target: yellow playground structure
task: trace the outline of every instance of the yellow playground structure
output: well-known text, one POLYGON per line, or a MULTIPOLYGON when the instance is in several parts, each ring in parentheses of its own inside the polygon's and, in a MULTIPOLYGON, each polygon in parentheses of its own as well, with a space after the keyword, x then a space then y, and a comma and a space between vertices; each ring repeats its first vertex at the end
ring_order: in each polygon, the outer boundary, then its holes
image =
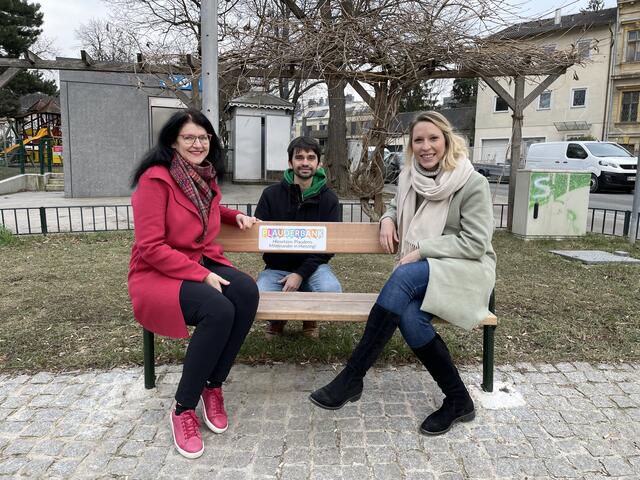
POLYGON ((61 118, 58 98, 36 95, 29 98, 29 96, 21 97, 21 101, 25 100, 28 106, 12 119, 5 123, 0 148, 0 164, 9 167, 18 165, 23 171, 26 163, 33 166, 37 164, 48 165, 49 170, 53 167, 61 167, 63 163, 60 122, 61 118))
MULTIPOLYGON (((43 127, 39 129, 35 135, 27 136, 23 138, 21 143, 19 142, 12 145, 6 148, 2 151, 2 155, 5 156, 18 149, 23 145, 25 148, 27 154, 33 163, 39 163, 39 149, 33 148, 33 144, 45 137, 53 137, 50 132, 48 127, 43 127)), ((54 147, 52 159, 54 165, 62 165, 62 158, 61 151, 54 147)))

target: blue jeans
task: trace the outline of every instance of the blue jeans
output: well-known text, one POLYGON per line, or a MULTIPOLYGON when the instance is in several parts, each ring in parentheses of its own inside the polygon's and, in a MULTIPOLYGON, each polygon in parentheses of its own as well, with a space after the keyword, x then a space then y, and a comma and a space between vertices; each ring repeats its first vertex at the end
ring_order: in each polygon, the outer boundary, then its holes
POLYGON ((399 327, 406 342, 413 349, 424 346, 434 338, 436 333, 431 322, 433 316, 429 313, 420 310, 421 305, 424 298, 429 280, 429 265, 427 259, 416 262, 398 266, 384 285, 377 299, 376 303, 387 310, 400 316, 400 322, 399 327))
MULTIPOLYGON (((312 275, 300 284, 299 291, 304 292, 332 292, 341 293, 342 289, 340 283, 332 271, 328 264, 321 264, 312 275)), ((256 281, 259 291, 282 291, 283 285, 279 281, 292 272, 278 270, 266 269, 260 272, 256 281)))

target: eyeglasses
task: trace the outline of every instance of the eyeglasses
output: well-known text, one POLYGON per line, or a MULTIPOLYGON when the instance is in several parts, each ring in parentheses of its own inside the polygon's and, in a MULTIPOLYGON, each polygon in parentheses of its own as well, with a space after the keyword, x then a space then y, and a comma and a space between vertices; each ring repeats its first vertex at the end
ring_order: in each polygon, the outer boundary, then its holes
POLYGON ((213 137, 210 133, 205 135, 201 135, 197 136, 193 135, 178 135, 183 141, 187 146, 191 146, 195 144, 197 139, 201 145, 208 145, 213 137))

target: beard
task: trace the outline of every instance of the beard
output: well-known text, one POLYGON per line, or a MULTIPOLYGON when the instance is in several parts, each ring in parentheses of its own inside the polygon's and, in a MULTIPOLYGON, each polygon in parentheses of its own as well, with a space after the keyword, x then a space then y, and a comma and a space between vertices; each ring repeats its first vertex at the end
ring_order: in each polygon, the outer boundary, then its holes
POLYGON ((295 169, 293 173, 297 177, 303 180, 306 180, 313 177, 315 175, 316 171, 317 170, 311 169, 304 173, 301 172, 301 169, 295 169))

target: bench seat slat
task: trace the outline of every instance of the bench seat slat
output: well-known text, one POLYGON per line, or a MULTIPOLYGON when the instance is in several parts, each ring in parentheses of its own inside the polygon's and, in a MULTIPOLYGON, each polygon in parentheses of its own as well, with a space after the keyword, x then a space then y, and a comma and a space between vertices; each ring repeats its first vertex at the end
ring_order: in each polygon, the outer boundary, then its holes
MULTIPOLYGON (((366 322, 369 312, 376 300, 378 294, 364 293, 339 293, 279 292, 261 292, 259 305, 256 320, 295 320, 304 321, 308 320, 354 322, 366 322)), ((491 313, 480 325, 497 325, 497 317, 491 313)), ((442 322, 442 319, 434 318, 435 322, 442 322)))

